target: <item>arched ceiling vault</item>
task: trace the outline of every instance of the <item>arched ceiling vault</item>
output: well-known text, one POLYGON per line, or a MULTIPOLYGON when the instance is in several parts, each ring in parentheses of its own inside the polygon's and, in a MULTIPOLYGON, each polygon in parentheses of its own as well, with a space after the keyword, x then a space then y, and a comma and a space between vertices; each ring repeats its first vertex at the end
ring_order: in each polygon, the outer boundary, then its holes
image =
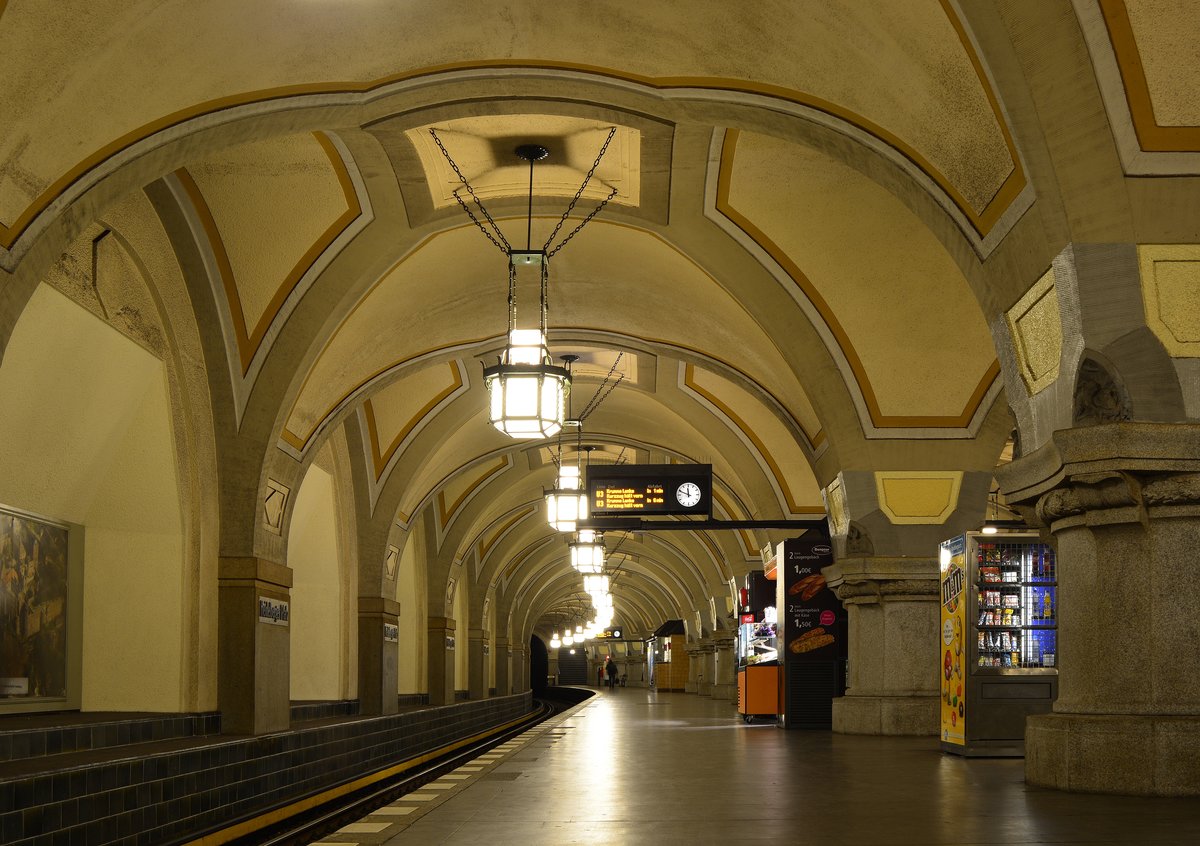
MULTIPOLYGON (((408 530, 425 518, 438 568, 478 567, 479 594, 496 589, 525 609, 550 607, 571 591, 535 505, 554 477, 550 444, 514 444, 485 425, 480 365, 496 354, 505 325, 505 258, 465 219, 450 194, 458 183, 427 132, 434 128, 514 242, 525 223, 525 172, 510 154, 515 143, 539 140, 553 151, 534 178, 534 241, 547 237, 611 127, 616 134, 576 218, 613 187, 614 201, 551 262, 551 352, 581 355, 575 403, 585 402, 619 354, 624 381, 584 424, 606 461, 699 461, 714 465, 718 514, 731 518, 821 514, 821 491, 842 468, 990 468, 1003 412, 982 265, 1034 200, 1024 163, 976 41, 951 0, 866 5, 846 0, 779 0, 730 16, 727 3, 693 2, 685 23, 662 3, 625 6, 601 17, 525 2, 512 2, 484 28, 470 3, 240 4, 231 28, 232 5, 169 0, 145 15, 138 4, 99 0, 69 14, 60 4, 4 6, 0 27, 6 130, 0 137, 0 269, 27 273, 21 257, 68 243, 106 203, 146 187, 177 244, 187 238, 199 258, 190 285, 216 316, 205 363, 228 382, 227 430, 262 453, 260 463, 224 461, 222 488, 255 497, 226 507, 257 510, 267 479, 298 473, 341 427, 356 432, 369 511, 408 530)), ((763 536, 681 534, 627 540, 627 594, 642 614, 683 613, 714 594, 752 557, 763 536)))

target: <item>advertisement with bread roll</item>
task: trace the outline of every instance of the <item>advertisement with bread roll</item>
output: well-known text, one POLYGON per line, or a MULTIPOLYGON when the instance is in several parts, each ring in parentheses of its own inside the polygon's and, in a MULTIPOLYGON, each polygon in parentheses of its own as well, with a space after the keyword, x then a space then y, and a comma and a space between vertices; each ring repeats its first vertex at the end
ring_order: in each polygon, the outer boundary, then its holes
POLYGON ((784 677, 783 705, 778 723, 787 728, 828 729, 832 724, 832 701, 844 692, 847 643, 846 613, 822 571, 834 562, 832 546, 828 538, 814 532, 780 544, 777 555, 778 649, 784 677))

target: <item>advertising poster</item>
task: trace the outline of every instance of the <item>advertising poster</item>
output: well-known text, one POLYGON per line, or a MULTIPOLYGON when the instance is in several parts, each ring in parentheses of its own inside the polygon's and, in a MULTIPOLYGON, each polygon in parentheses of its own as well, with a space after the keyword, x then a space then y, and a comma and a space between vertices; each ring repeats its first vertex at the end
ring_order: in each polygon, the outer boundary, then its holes
POLYGON ((941 596, 939 659, 941 734, 941 742, 960 746, 965 744, 965 723, 967 716, 964 699, 966 658, 965 654, 966 608, 965 535, 941 543, 939 556, 940 566, 941 596))
POLYGON ((839 600, 827 585, 821 569, 833 563, 832 550, 826 539, 795 539, 782 543, 778 558, 780 576, 777 583, 779 611, 781 657, 785 662, 834 659, 845 654, 846 642, 845 613, 839 600))

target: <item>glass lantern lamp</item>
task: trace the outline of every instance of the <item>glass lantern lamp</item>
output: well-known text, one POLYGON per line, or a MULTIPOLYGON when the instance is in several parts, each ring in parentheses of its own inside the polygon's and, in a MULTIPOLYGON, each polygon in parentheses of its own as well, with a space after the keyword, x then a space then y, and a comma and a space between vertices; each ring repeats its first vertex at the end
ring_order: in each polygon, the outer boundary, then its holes
POLYGON ((579 572, 586 575, 602 573, 605 560, 605 551, 602 534, 596 532, 592 530, 579 530, 576 534, 575 539, 569 543, 571 562, 572 566, 579 572))
POLYGON ((575 530, 577 521, 587 517, 587 494, 581 490, 580 468, 563 463, 560 467, 555 488, 545 493, 548 523, 557 531, 570 532, 575 530))
POLYGON ((553 437, 562 429, 571 382, 570 373, 564 368, 553 364, 546 345, 545 334, 542 329, 522 329, 510 328, 509 342, 499 363, 484 368, 484 382, 489 395, 489 422, 501 432, 518 439, 537 439, 553 437))

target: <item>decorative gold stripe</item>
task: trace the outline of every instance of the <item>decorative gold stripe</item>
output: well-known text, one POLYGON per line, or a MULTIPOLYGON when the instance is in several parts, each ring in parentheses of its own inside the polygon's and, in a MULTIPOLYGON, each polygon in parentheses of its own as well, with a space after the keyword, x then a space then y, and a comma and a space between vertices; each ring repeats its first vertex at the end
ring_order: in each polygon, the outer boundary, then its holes
POLYGON ((186 846, 219 846, 288 819, 293 816, 350 793, 401 773, 463 747, 502 732, 527 721, 529 717, 523 717, 486 731, 447 745, 434 751, 408 760, 404 762, 282 807, 233 826, 189 842, 186 846))
POLYGON ((504 534, 513 526, 517 523, 523 520, 538 510, 537 506, 530 506, 521 510, 517 514, 504 524, 493 534, 489 540, 480 543, 478 548, 479 558, 481 562, 485 559, 490 551, 504 534))
POLYGON ((865 402, 873 425, 879 428, 936 427, 963 427, 969 424, 992 383, 1000 373, 999 362, 994 360, 985 373, 959 416, 928 416, 884 415, 881 411, 865 368, 847 334, 831 308, 816 288, 790 256, 753 223, 729 204, 729 194, 731 177, 739 130, 727 130, 723 146, 716 196, 716 208, 742 230, 778 263, 814 306, 826 324, 850 366, 865 402))
MULTIPOLYGON (((495 465, 490 468, 464 491, 449 508, 446 507, 444 490, 438 492, 438 502, 442 527, 447 526, 452 518, 468 497, 493 476, 507 468, 509 464, 507 456, 502 456, 495 465)), ((448 478, 456 474, 451 474, 448 478)))
POLYGON ((306 251, 281 283, 252 331, 248 331, 243 307, 231 263, 211 210, 195 180, 186 169, 178 169, 175 174, 181 181, 201 220, 216 257, 234 326, 243 375, 246 373, 268 330, 289 295, 319 257, 348 226, 361 215, 362 210, 347 167, 330 140, 324 133, 312 133, 328 157, 337 176, 348 207, 306 251))
POLYGON ((686 363, 684 375, 684 384, 720 410, 751 442, 765 461, 784 495, 790 513, 825 513, 825 506, 801 506, 796 501, 781 469, 764 443, 747 423, 733 411, 733 409, 714 395, 697 384, 694 380, 694 366, 686 363))
POLYGON ((463 387, 464 383, 458 362, 453 360, 449 362, 453 382, 429 401, 414 415, 396 435, 385 452, 381 454, 373 406, 369 398, 364 401, 364 405, 372 447, 376 479, 380 478, 383 471, 400 445, 421 421, 438 405, 463 387))
POLYGON ((1098 0, 1120 72, 1135 132, 1141 149, 1150 152, 1200 152, 1200 126, 1162 126, 1157 123, 1147 80, 1126 5, 1124 0, 1098 0))
MULTIPOLYGON (((578 63, 531 60, 490 60, 442 64, 400 73, 365 82, 339 82, 287 85, 217 98, 168 114, 126 133, 92 153, 57 179, 22 212, 10 227, 0 222, 0 245, 9 249, 35 217, 47 207, 75 181, 111 156, 156 133, 200 116, 251 104, 315 94, 362 94, 387 85, 465 70, 542 70, 575 72, 635 83, 657 90, 695 89, 754 94, 811 107, 842 119, 879 138, 897 149, 921 168, 951 197, 981 234, 986 235, 1005 208, 999 207, 1000 193, 982 213, 977 213, 947 179, 913 148, 891 133, 864 117, 826 100, 789 88, 744 80, 714 77, 651 77, 578 63)), ((978 73, 980 66, 974 51, 947 0, 940 1, 978 73)), ((1024 187, 1024 176, 1020 173, 1016 152, 1009 135, 1004 132, 1015 171, 1008 180, 1018 179, 1014 195, 1024 187)), ((988 81, 980 74, 979 84, 989 93, 989 101, 995 104, 988 81)), ((1003 115, 996 109, 997 123, 1004 127, 1003 115)), ((1000 194, 1009 193, 1003 186, 1000 194)))

